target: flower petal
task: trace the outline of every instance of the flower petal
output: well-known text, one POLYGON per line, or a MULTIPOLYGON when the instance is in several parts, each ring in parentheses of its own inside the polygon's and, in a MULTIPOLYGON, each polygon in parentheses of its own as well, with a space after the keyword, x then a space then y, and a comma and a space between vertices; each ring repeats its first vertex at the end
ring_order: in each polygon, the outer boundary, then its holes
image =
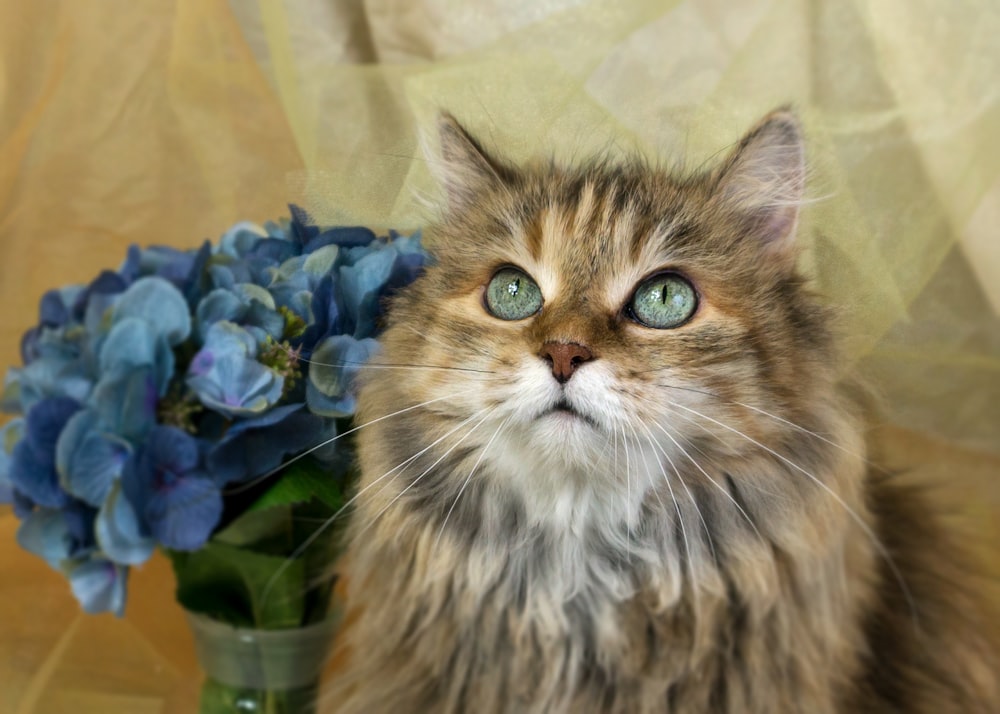
POLYGON ((124 464, 132 449, 128 442, 114 434, 104 433, 98 429, 98 420, 92 411, 86 410, 75 415, 64 429, 57 448, 57 468, 63 488, 71 495, 97 508, 107 499, 114 483, 120 478, 124 464))
POLYGON ((164 336, 145 322, 137 318, 123 318, 114 325, 101 347, 99 362, 101 379, 118 378, 138 368, 149 368, 159 393, 165 392, 174 373, 175 361, 173 352, 164 336))
POLYGON ((97 516, 94 527, 98 546, 109 559, 120 565, 137 565, 147 561, 155 548, 155 542, 146 534, 132 505, 123 493, 119 483, 109 493, 97 516))
POLYGON ((95 388, 89 401, 90 405, 110 431, 132 442, 136 442, 144 438, 156 423, 156 409, 159 393, 152 368, 137 368, 123 375, 102 380, 95 388))
POLYGON ((86 613, 93 614, 112 612, 121 617, 124 611, 127 575, 128 569, 104 559, 94 558, 73 566, 68 574, 72 592, 86 613))
POLYGON ((300 452, 336 435, 336 426, 324 419, 303 409, 303 403, 274 408, 261 417, 239 422, 230 429, 222 440, 212 448, 207 457, 208 469, 216 483, 223 485, 233 481, 241 481, 270 472, 280 466, 286 457, 300 452))
POLYGON ((129 287, 115 306, 113 319, 116 323, 126 318, 135 317, 144 321, 159 335, 163 336, 170 345, 177 345, 189 336, 191 329, 191 318, 188 304, 180 290, 167 280, 159 277, 146 277, 138 280, 129 287))
POLYGON ((40 509, 28 515, 19 526, 16 537, 20 547, 43 559, 53 568, 59 569, 63 561, 71 557, 74 549, 74 539, 70 531, 68 521, 60 510, 40 509))
POLYGON ((145 507, 145 518, 156 541, 167 548, 184 551, 196 550, 205 544, 221 517, 223 504, 220 490, 209 478, 194 476, 183 476, 167 487, 154 489, 145 507))
POLYGON ((13 484, 10 480, 9 475, 11 463, 11 457, 16 444, 24 438, 24 419, 13 419, 0 429, 0 503, 14 503, 14 493, 13 484))

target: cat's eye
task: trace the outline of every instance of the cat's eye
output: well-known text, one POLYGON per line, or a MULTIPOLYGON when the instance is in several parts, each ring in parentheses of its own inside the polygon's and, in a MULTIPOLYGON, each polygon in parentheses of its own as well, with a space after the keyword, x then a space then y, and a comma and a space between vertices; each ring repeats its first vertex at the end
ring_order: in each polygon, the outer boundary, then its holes
POLYGON ((513 267, 505 267, 496 272, 486 287, 485 296, 485 306, 492 315, 501 319, 511 321, 524 319, 533 315, 541 309, 543 300, 540 288, 524 271, 513 267))
POLYGON ((649 278, 639 284, 626 310, 631 318, 645 326, 657 329, 669 329, 678 327, 686 323, 695 313, 698 303, 697 295, 691 283, 676 273, 660 273, 649 278))

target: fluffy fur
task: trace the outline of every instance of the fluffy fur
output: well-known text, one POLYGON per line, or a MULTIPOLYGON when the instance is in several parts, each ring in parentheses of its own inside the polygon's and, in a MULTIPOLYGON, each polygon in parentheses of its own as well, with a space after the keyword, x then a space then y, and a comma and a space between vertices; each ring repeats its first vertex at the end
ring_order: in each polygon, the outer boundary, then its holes
POLYGON ((803 147, 796 119, 779 111, 754 128, 717 169, 684 179, 640 164, 514 167, 486 153, 450 116, 441 119, 441 168, 449 209, 430 233, 438 263, 392 303, 379 368, 366 370, 360 400, 362 474, 345 562, 350 622, 338 639, 342 665, 325 701, 337 712, 741 712, 997 712, 997 660, 974 623, 975 602, 959 588, 958 562, 923 499, 869 469, 859 419, 841 393, 830 317, 795 270, 794 239, 804 183, 803 147), (700 304, 691 321, 674 329, 650 329, 629 318, 628 304, 638 283, 661 270, 677 271, 694 284, 700 304), (484 308, 484 288, 499 268, 513 265, 531 275, 545 299, 541 311, 523 320, 501 321, 484 308), (545 344, 583 344, 592 355, 562 384, 545 358, 545 344))

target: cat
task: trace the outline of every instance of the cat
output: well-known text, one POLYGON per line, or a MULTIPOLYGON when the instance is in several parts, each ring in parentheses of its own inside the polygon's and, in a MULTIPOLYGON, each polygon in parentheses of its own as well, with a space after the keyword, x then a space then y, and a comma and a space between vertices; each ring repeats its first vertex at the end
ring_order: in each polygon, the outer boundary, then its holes
POLYGON ((442 219, 429 230, 437 263, 392 302, 377 364, 360 378, 358 446, 362 475, 355 499, 345 558, 347 624, 336 642, 340 666, 324 701, 331 711, 350 713, 407 712, 672 712, 677 713, 1000 712, 997 655, 975 616, 979 603, 963 583, 961 559, 924 496, 868 464, 861 411, 844 387, 830 315, 796 267, 796 240, 806 175, 803 134, 795 114, 783 108, 763 118, 715 168, 681 178, 638 161, 599 160, 575 168, 540 162, 520 168, 489 152, 449 114, 439 118, 439 173, 448 202, 442 219))

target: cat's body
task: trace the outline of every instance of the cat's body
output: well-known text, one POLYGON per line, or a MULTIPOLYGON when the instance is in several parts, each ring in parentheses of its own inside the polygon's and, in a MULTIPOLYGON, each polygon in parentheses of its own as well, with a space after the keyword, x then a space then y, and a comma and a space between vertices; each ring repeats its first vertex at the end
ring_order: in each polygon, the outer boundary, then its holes
POLYGON ((379 361, 391 367, 366 372, 360 405, 362 476, 346 563, 351 621, 339 639, 344 663, 328 700, 337 712, 880 712, 991 712, 998 707, 995 662, 948 570, 957 567, 922 498, 869 471, 859 418, 842 396, 828 318, 795 271, 793 242, 803 182, 802 146, 794 119, 780 112, 760 124, 718 170, 683 181, 644 166, 514 169, 488 156, 452 119, 442 122, 443 176, 450 199, 449 213, 433 234, 439 263, 394 302, 379 361))

